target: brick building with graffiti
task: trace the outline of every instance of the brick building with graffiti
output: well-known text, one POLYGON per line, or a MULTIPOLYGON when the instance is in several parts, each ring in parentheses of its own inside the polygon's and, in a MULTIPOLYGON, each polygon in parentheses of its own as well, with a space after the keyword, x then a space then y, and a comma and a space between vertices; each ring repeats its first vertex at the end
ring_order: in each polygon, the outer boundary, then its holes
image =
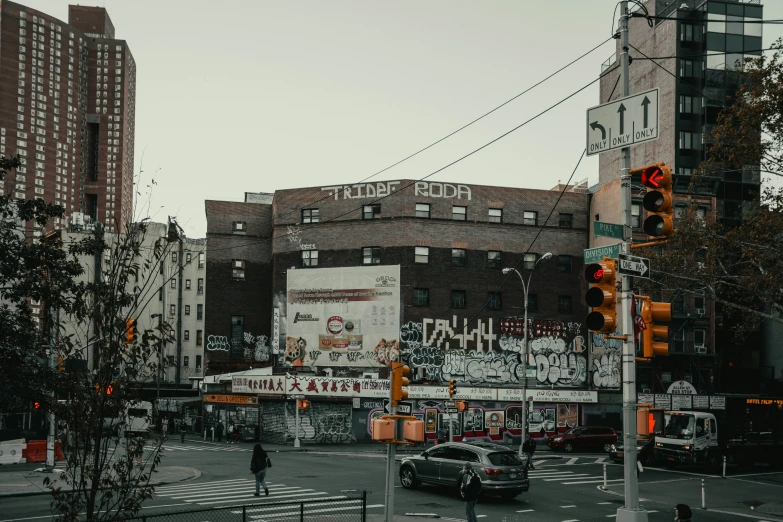
MULTIPOLYGON (((582 250, 588 246, 589 195, 581 193, 401 180, 351 185, 282 190, 271 194, 246 194, 244 203, 206 201, 210 248, 207 261, 206 340, 206 375, 215 375, 244 370, 320 380, 383 381, 387 376, 383 358, 363 354, 330 352, 329 359, 319 359, 314 343, 288 329, 310 314, 289 313, 289 272, 306 277, 325 268, 399 267, 399 306, 380 307, 381 320, 398 321, 393 339, 385 338, 384 356, 401 358, 413 369, 411 397, 416 399, 416 413, 426 420, 429 437, 443 424, 443 384, 453 378, 470 409, 460 416, 457 434, 496 439, 519 436, 520 386, 524 378, 533 390, 549 390, 549 399, 535 400, 529 419, 532 431, 552 433, 591 420, 619 425, 619 353, 611 347, 601 346, 591 355, 583 322, 587 311, 582 299, 582 250), (528 294, 528 365, 522 361, 524 296, 518 276, 502 274, 505 267, 516 268, 526 281, 535 267, 528 294), (552 258, 540 259, 548 251, 552 258)), ((368 440, 368 419, 380 411, 382 395, 322 393, 307 415, 329 415, 329 439, 338 417, 351 426, 349 440, 368 440)), ((279 439, 281 429, 290 439, 291 406, 284 403, 286 394, 249 391, 262 397, 253 416, 263 420, 268 440, 279 439)), ((228 377, 210 385, 210 392, 239 394, 228 377)), ((313 439, 327 436, 318 419, 312 419, 313 439)), ((230 411, 237 407, 215 404, 214 411, 230 411)))

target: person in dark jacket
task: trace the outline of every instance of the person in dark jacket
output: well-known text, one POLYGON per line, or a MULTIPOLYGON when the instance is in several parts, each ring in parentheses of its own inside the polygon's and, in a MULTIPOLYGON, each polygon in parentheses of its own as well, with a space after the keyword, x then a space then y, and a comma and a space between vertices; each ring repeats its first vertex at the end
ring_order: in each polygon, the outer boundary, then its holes
POLYGON ((250 471, 255 475, 256 483, 255 492, 254 496, 260 496, 260 486, 264 486, 265 495, 268 496, 269 492, 268 488, 265 482, 265 477, 269 463, 269 459, 267 454, 260 443, 254 445, 252 459, 251 457, 250 471))
POLYGON ((691 510, 688 505, 682 504, 677 504, 675 508, 675 522, 679 522, 690 521, 692 520, 692 514, 691 510))
POLYGON ((181 442, 184 443, 185 441, 185 435, 187 431, 187 424, 184 418, 180 420, 180 422, 179 426, 181 438, 181 442))
POLYGON ((526 433, 524 442, 522 446, 522 451, 526 458, 525 466, 530 470, 536 470, 532 462, 533 457, 536 447, 536 443, 532 439, 529 434, 526 433))
POLYGON ((475 512, 475 505, 479 497, 482 488, 481 481, 478 475, 473 469, 471 463, 465 462, 463 469, 463 474, 460 485, 460 490, 465 503, 466 516, 467 522, 478 522, 475 512))
POLYGON ((219 442, 222 442, 222 439, 224 430, 224 426, 221 420, 219 420, 216 426, 215 433, 219 442))

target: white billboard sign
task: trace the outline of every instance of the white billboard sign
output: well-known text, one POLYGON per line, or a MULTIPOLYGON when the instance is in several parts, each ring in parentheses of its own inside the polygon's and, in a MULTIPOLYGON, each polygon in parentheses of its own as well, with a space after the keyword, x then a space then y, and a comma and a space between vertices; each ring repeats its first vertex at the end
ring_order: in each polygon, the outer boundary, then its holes
POLYGON ((351 267, 289 270, 287 274, 287 329, 284 363, 289 366, 380 367, 399 359, 400 265, 389 266, 351 267))

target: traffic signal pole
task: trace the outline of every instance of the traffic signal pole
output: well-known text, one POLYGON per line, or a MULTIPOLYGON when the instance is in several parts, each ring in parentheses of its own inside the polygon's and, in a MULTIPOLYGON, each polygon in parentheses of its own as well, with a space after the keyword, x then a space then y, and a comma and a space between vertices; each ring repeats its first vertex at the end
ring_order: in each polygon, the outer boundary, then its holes
MULTIPOLYGON (((386 480, 385 501, 385 522, 393 522, 394 510, 394 476, 396 452, 396 444, 387 444, 386 480)), ((393 386, 391 386, 389 397, 390 415, 396 415, 397 405, 393 398, 393 386)), ((397 438, 397 423, 395 420, 395 438, 397 438)), ((395 371, 392 368, 391 372, 395 371)))
MULTIPOLYGON (((620 308, 623 341, 622 346, 623 423, 624 467, 624 497, 625 505, 617 510, 616 522, 648 522, 647 512, 640 509, 636 469, 637 465, 636 416, 635 352, 634 331, 631 315, 631 306, 633 302, 632 277, 623 274, 620 308)), ((631 232, 631 204, 630 147, 623 147, 621 151, 621 208, 624 240, 621 249, 624 254, 630 254, 631 232)), ((630 16, 627 0, 622 0, 621 5, 621 15, 620 26, 621 48, 620 60, 622 80, 622 97, 630 96, 629 65, 629 47, 628 24, 630 16)))

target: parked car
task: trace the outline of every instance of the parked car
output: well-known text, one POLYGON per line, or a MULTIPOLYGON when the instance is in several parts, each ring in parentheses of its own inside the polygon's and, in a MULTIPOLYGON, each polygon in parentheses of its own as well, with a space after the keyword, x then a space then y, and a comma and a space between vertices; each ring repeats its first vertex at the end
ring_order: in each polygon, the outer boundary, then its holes
POLYGON ((605 452, 609 452, 612 445, 616 443, 618 437, 616 432, 611 428, 607 427, 585 426, 570 429, 561 435, 553 437, 549 437, 547 444, 552 450, 561 450, 569 453, 576 450, 601 450, 605 452))
MULTIPOLYGON (((637 445, 637 460, 645 466, 652 464, 654 461, 654 455, 655 441, 653 437, 647 440, 643 439, 638 440, 637 445)), ((609 454, 612 461, 620 463, 624 462, 624 446, 622 445, 612 444, 609 454)))
POLYGON ((405 488, 412 489, 423 483, 442 485, 455 488, 457 492, 463 475, 463 467, 466 462, 470 462, 473 468, 478 474, 482 483, 482 494, 494 495, 509 499, 529 490, 529 482, 524 462, 515 451, 503 446, 486 442, 462 442, 440 444, 425 451, 418 455, 404 458, 401 463, 399 473, 401 485, 405 488))

